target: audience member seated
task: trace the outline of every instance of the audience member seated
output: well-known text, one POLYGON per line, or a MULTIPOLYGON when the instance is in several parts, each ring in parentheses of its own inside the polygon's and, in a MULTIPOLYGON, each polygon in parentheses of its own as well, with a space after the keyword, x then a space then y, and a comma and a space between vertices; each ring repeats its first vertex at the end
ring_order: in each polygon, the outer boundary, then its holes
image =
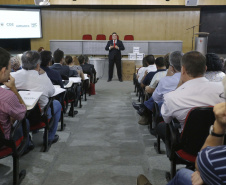
MULTIPOLYGON (((39 101, 39 105, 42 111, 48 102, 50 97, 54 94, 55 90, 53 85, 46 73, 40 68, 41 58, 39 53, 35 51, 26 51, 22 56, 22 70, 12 73, 12 75, 16 80, 16 87, 19 89, 24 89, 32 91, 43 92, 41 96, 39 101)), ((61 105, 58 100, 54 100, 53 103, 54 111, 54 115, 52 115, 51 116, 51 111, 49 108, 48 113, 49 117, 54 116, 54 123, 48 134, 49 138, 48 137, 49 141, 48 141, 50 145, 58 141, 59 137, 56 133, 58 125, 58 122, 60 118, 61 114, 61 105)))
MULTIPOLYGON (((180 79, 181 73, 181 61, 183 54, 183 53, 179 51, 175 51, 169 54, 169 66, 166 77, 164 77, 159 81, 158 85, 154 91, 152 95, 153 100, 158 104, 160 108, 164 100, 163 96, 167 93, 175 90, 176 89, 180 79)), ((153 108, 153 104, 148 104, 151 102, 147 102, 146 101, 145 106, 151 110, 153 108)))
POLYGON ((64 77, 68 78, 73 76, 77 76, 79 74, 74 70, 70 70, 70 68, 66 65, 61 65, 63 64, 65 59, 64 58, 64 52, 58 49, 54 52, 53 56, 54 58, 54 63, 50 68, 59 72, 62 77, 64 76, 64 77))
POLYGON ((214 106, 214 105, 222 102, 222 98, 218 96, 223 92, 223 88, 222 83, 218 82, 211 82, 204 77, 206 69, 206 61, 205 57, 200 53, 196 51, 192 51, 185 54, 182 58, 181 65, 182 65, 181 70, 181 76, 179 84, 176 90, 164 95, 164 102, 161 108, 161 113, 165 123, 158 124, 156 131, 159 136, 165 141, 165 135, 166 123, 170 123, 170 122, 174 117, 179 121, 181 125, 181 129, 183 129, 185 120, 188 113, 191 109, 195 107, 208 106, 214 106))
POLYGON ((77 56, 73 56, 73 61, 74 65, 75 65, 80 69, 78 70, 82 70, 82 68, 79 63, 78 58, 77 56))
POLYGON ((225 74, 226 72, 226 59, 223 59, 223 68, 222 70, 225 74))
POLYGON ((155 57, 152 55, 148 55, 146 58, 146 62, 148 67, 146 67, 143 77, 144 78, 142 78, 140 83, 142 88, 143 88, 148 85, 150 85, 150 83, 153 77, 157 72, 156 64, 155 63, 155 57), (149 69, 147 68, 152 69, 156 68, 155 72, 154 70, 153 70, 149 72, 148 70, 149 69))
MULTIPOLYGON (((5 86, 9 88, 9 90, 1 88, 0 86, 0 95, 1 93, 0 100, 0 126, 4 133, 5 139, 9 139, 12 126, 15 120, 22 120, 25 116, 27 110, 24 102, 18 92, 15 86, 15 79, 10 75, 11 67, 10 59, 10 55, 7 51, 2 48, 0 48, 0 83, 4 83, 5 86)), ((34 146, 31 140, 32 139, 29 139, 27 145, 27 146, 24 151, 24 154, 27 153, 34 148, 34 146)), ((15 135, 15 141, 19 140, 23 135, 22 126, 15 135)), ((30 129, 29 122, 27 122, 28 134, 30 129)))
MULTIPOLYGON (((167 72, 166 69, 166 68, 163 57, 158 57, 155 62, 157 69, 156 73, 154 72, 149 72, 151 73, 155 73, 152 79, 151 78, 151 83, 147 86, 146 86, 145 90, 147 93, 152 94, 157 86, 161 78, 165 77, 167 72)), ((146 80, 144 80, 143 83, 145 83, 144 81, 146 80)), ((148 74, 149 76, 149 73, 148 74)))
POLYGON ((51 69, 49 67, 52 60, 52 53, 49 51, 43 51, 40 53, 41 59, 41 63, 40 67, 45 71, 47 75, 50 79, 54 85, 60 85, 62 89, 63 88, 64 88, 63 82, 61 76, 58 71, 51 69))
POLYGON ((10 61, 11 63, 11 72, 16 72, 18 70, 22 69, 20 59, 18 56, 14 56, 16 57, 11 57, 10 61))
POLYGON ((142 81, 143 76, 142 75, 144 68, 146 68, 147 67, 146 56, 145 56, 142 61, 142 66, 144 67, 140 67, 137 71, 137 79, 140 84, 141 79, 142 81))
POLYGON ((226 73, 222 72, 223 68, 223 66, 222 62, 218 56, 216 54, 212 53, 208 53, 207 55, 206 53, 206 62, 207 70, 205 74, 204 73, 204 77, 205 77, 210 81, 217 82, 221 82, 225 75, 225 74, 226 73))
POLYGON ((39 47, 38 51, 39 53, 45 50, 44 47, 39 47))
POLYGON ((96 71, 94 67, 94 65, 89 63, 89 59, 87 55, 84 55, 85 61, 83 68, 87 68, 85 67, 89 68, 88 67, 92 69, 92 73, 94 77, 94 83, 98 83, 96 82, 100 79, 98 78, 96 78, 96 71))
MULTIPOLYGON (((149 55, 145 57, 146 59, 146 63, 147 67, 143 68, 140 69, 139 72, 138 82, 141 83, 141 86, 144 87, 144 85, 142 85, 142 83, 146 76, 149 72, 156 72, 157 70, 155 63, 155 57, 153 55, 149 55)), ((148 84, 148 85, 150 84, 150 80, 148 84)))
MULTIPOLYGON (((224 138, 226 131, 226 121, 225 117, 226 115, 225 102, 218 104, 214 106, 214 112, 216 120, 214 123, 213 127, 210 128, 210 134, 207 138, 201 150, 198 154, 196 162, 196 170, 195 172, 191 170, 184 168, 180 169, 176 174, 176 176, 166 185, 196 185, 209 184, 207 185, 225 184, 226 180, 226 175, 225 177, 226 172, 225 168, 226 162, 226 146, 222 144, 224 143, 224 138)), ((148 179, 143 175, 139 175, 137 179, 137 185, 152 185, 148 179)), ((226 85, 226 79, 224 79, 224 89, 226 85)))
POLYGON ((166 69, 168 69, 170 65, 169 61, 169 57, 170 53, 168 53, 163 57, 164 59, 164 63, 166 67, 166 69))
POLYGON ((138 123, 143 125, 148 124, 148 115, 146 115, 148 109, 152 111, 152 110, 154 106, 154 101, 158 104, 160 108, 164 100, 163 96, 167 93, 172 91, 175 90, 179 82, 181 74, 180 72, 181 68, 181 59, 183 55, 184 54, 179 51, 174 51, 176 52, 172 52, 169 56, 169 63, 170 63, 169 67, 168 72, 170 76, 163 77, 159 82, 158 85, 154 91, 151 98, 148 100, 143 103, 145 104, 137 104, 133 103, 134 108, 136 109, 138 113, 141 117, 140 121, 138 123))
POLYGON ((84 74, 82 69, 81 66, 79 66, 75 65, 71 56, 69 55, 68 54, 65 58, 65 61, 68 66, 69 66, 70 70, 74 70, 79 74, 77 76, 82 78, 83 81, 84 79, 84 74))

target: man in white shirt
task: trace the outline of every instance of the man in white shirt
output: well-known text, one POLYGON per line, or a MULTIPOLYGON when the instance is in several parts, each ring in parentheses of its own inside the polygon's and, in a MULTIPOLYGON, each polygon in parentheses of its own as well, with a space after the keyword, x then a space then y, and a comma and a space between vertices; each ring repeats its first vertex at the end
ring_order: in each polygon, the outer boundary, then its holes
POLYGON ((146 76, 149 72, 153 72, 157 71, 157 69, 155 63, 155 57, 153 55, 149 55, 145 57, 147 59, 145 60, 146 62, 147 67, 142 67, 144 68, 139 69, 138 78, 138 82, 141 83, 142 83, 142 82, 146 76))
MULTIPOLYGON (((26 51, 22 56, 21 60, 22 60, 22 69, 16 72, 11 73, 11 74, 15 79, 16 88, 19 89, 23 89, 32 91, 43 92, 43 93, 40 98, 39 103, 41 110, 43 110, 49 100, 47 99, 50 97, 54 94, 55 90, 53 85, 51 81, 48 77, 46 73, 40 68, 41 59, 39 53, 35 51, 26 51)), ((58 126, 58 122, 60 118, 61 114, 61 104, 56 100, 53 101, 54 113, 54 123, 52 127, 49 131, 49 145, 58 141, 59 137, 60 136, 56 135, 56 131, 58 126)), ((49 108, 49 113, 50 117, 48 118, 51 118, 51 112, 49 108)))
POLYGON ((218 97, 224 91, 222 83, 218 82, 211 82, 207 80, 204 76, 206 69, 206 60, 204 56, 200 53, 196 51, 192 51, 185 54, 182 58, 181 65, 182 65, 181 70, 181 76, 180 81, 178 86, 179 86, 176 90, 171 92, 164 95, 164 102, 161 109, 162 116, 165 122, 158 124, 156 131, 159 136, 165 141, 165 123, 169 123, 174 117, 179 121, 181 125, 181 129, 183 130, 184 123, 187 115, 190 110, 195 107, 208 106, 214 106, 214 105, 222 102, 222 98, 218 97))

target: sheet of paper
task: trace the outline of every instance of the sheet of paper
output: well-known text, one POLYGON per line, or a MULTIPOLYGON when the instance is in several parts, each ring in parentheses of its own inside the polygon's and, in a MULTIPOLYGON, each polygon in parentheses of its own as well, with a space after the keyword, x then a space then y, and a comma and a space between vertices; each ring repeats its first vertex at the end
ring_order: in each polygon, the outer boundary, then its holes
POLYGON ((74 81, 69 81, 67 85, 64 86, 64 88, 70 88, 72 86, 73 82, 74 81))
POLYGON ((53 97, 65 91, 66 91, 66 90, 62 88, 58 85, 54 85, 55 91, 55 93, 51 96, 53 97))
POLYGON ((85 80, 89 79, 88 74, 84 74, 84 76, 85 80))
POLYGON ((72 81, 74 83, 81 83, 81 78, 79 77, 69 77, 69 81, 72 81))

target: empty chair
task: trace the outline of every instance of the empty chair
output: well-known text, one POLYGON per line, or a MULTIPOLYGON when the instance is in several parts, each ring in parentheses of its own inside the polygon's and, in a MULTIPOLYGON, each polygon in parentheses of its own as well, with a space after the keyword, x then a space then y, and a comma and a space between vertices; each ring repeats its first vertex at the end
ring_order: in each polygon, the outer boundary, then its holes
MULTIPOLYGON (((112 35, 110 35, 109 38, 109 40, 112 40, 112 35)), ((119 36, 117 34, 117 40, 119 40, 119 36)))
POLYGON ((49 120, 48 115, 48 109, 51 108, 51 115, 54 115, 53 102, 54 99, 50 97, 49 100, 49 101, 45 107, 44 106, 44 110, 43 114, 40 108, 39 104, 35 104, 37 105, 30 111, 28 116, 27 117, 30 123, 30 131, 35 131, 44 128, 43 144, 44 146, 43 152, 47 152, 49 149, 51 145, 48 141, 50 127, 51 129, 54 123, 54 116, 52 116, 49 120))
POLYGON ((124 38, 124 40, 134 40, 134 36, 132 35, 125 35, 124 38))
POLYGON ((26 147, 27 140, 29 139, 27 131, 26 119, 22 119, 24 120, 18 121, 13 125, 12 126, 11 134, 10 135, 10 139, 5 139, 4 132, 1 126, 0 129, 0 159, 4 158, 11 155, 13 158, 13 185, 19 185, 24 178, 26 174, 26 170, 19 170, 19 159, 20 157, 23 153, 26 147), (21 129, 20 128, 20 126, 22 126, 23 134, 23 136, 16 141, 15 142, 14 137, 16 134, 17 130, 21 129))
POLYGON ((99 34, 96 36, 96 40, 106 40, 106 36, 103 34, 99 34))
POLYGON ((171 123, 167 124, 165 146, 166 144, 166 151, 167 155, 171 162, 171 169, 170 174, 167 174, 167 178, 173 178, 176 173, 176 164, 184 164, 191 169, 195 169, 195 163, 196 157, 198 153, 203 145, 206 139, 209 134, 209 127, 214 124, 215 118, 213 111, 213 107, 197 107, 192 109, 191 109, 186 118, 186 119, 182 133, 179 133, 180 123, 174 119, 171 123))
POLYGON ((92 35, 88 34, 84 34, 82 40, 92 40, 92 35))

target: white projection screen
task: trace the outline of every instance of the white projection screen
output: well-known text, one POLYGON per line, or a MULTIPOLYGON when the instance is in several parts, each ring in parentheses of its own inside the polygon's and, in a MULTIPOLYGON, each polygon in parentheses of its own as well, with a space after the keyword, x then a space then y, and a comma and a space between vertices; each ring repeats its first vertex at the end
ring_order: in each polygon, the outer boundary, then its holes
POLYGON ((41 16, 40 9, 0 9, 0 39, 27 38, 40 38, 42 37, 41 16))

